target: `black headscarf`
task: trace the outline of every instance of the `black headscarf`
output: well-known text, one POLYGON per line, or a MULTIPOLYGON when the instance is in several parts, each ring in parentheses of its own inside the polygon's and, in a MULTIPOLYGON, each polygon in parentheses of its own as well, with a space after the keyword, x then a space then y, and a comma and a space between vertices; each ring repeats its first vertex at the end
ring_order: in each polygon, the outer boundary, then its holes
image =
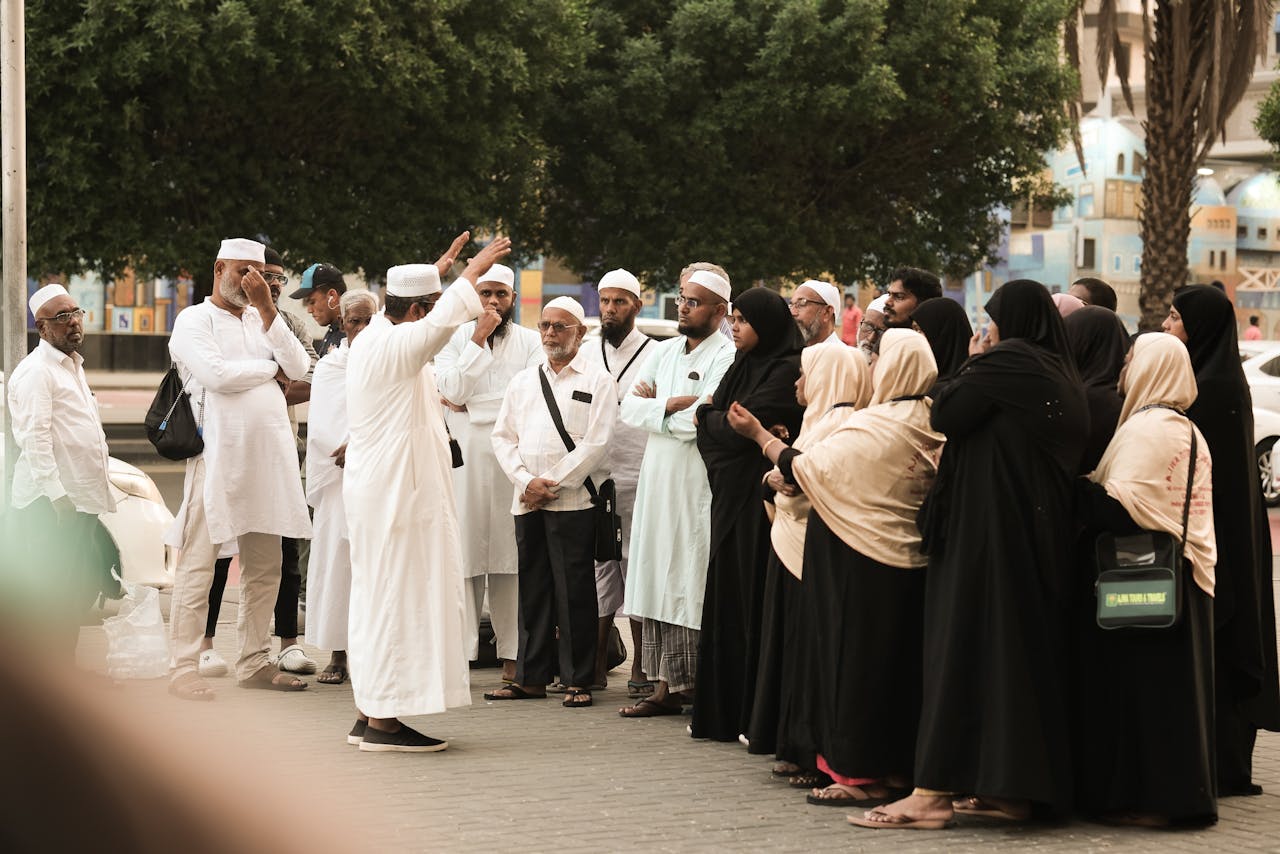
POLYGON ((1000 340, 1023 339, 1062 358, 1071 376, 1076 373, 1070 358, 1070 350, 1060 314, 1048 291, 1041 283, 1027 279, 1012 280, 998 289, 984 307, 987 313, 998 326, 1000 340))
POLYGON ((1115 432, 1124 400, 1116 388, 1130 345, 1130 337, 1115 312, 1098 306, 1085 306, 1065 318, 1063 323, 1074 363, 1081 377, 1089 404, 1090 430, 1080 471, 1085 475, 1095 468, 1115 432))
POLYGON ((755 287, 746 291, 733 301, 732 308, 737 310, 751 326, 758 338, 757 344, 749 351, 737 353, 734 363, 726 374, 713 399, 713 406, 726 409, 741 389, 752 386, 770 361, 783 357, 798 356, 803 346, 803 340, 786 301, 777 293, 765 287, 755 287))
POLYGON ((942 383, 952 378, 968 358, 968 346, 973 333, 966 310, 956 301, 944 297, 927 300, 919 304, 911 318, 925 336, 928 341, 938 367, 938 383, 942 383))
MULTIPOLYGON (((1176 291, 1172 305, 1180 313, 1187 337, 1187 348, 1196 377, 1198 397, 1187 413, 1205 437, 1213 462, 1213 510, 1218 553, 1215 588, 1215 663, 1219 697, 1228 696, 1241 710, 1237 713, 1219 705, 1219 715, 1243 713, 1248 726, 1280 728, 1280 684, 1277 680, 1275 620, 1271 584, 1271 545, 1253 442, 1254 427, 1251 396, 1240 362, 1234 309, 1226 294, 1212 286, 1193 285, 1176 291)), ((1229 744, 1219 750, 1236 752, 1229 744)), ((1238 763, 1224 758, 1230 766, 1238 763)))

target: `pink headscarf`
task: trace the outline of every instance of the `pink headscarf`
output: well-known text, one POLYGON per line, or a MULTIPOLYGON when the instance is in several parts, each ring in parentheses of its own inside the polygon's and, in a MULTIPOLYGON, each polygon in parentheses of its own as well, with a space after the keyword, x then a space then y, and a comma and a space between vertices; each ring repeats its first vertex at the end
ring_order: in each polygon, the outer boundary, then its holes
POLYGON ((1085 303, 1078 298, 1069 294, 1063 293, 1056 293, 1052 295, 1053 301, 1058 310, 1061 317, 1065 318, 1079 309, 1085 307, 1085 303))

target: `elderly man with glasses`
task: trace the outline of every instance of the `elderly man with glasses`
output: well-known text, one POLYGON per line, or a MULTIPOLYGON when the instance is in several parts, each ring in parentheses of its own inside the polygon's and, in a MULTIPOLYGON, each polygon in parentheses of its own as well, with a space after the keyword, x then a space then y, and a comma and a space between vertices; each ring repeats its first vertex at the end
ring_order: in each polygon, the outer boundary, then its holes
POLYGON ((836 331, 837 318, 840 311, 840 292, 833 284, 816 280, 807 280, 796 288, 789 302, 791 313, 801 334, 805 347, 820 345, 844 345, 836 331))
POLYGON ((491 435, 496 458, 514 487, 513 503, 518 559, 519 639, 515 683, 484 695, 489 700, 543 699, 554 674, 566 687, 563 705, 571 708, 591 706, 597 644, 597 604, 595 580, 595 513, 591 493, 608 478, 607 453, 617 415, 617 395, 611 374, 579 350, 585 332, 583 307, 570 297, 557 297, 544 307, 539 327, 546 362, 519 372, 511 381, 491 435))
POLYGON ((8 544, 25 543, 25 555, 20 555, 22 575, 34 583, 7 589, 0 597, 47 636, 57 656, 73 663, 81 618, 100 591, 113 587, 104 570, 112 564, 96 519, 115 508, 108 481, 108 449, 94 397, 87 383, 80 351, 84 341, 83 312, 62 285, 50 284, 37 291, 28 302, 41 341, 14 369, 7 390, 12 416, 11 429, 19 449, 11 496, 13 533, 5 538, 8 544), (30 602, 18 593, 34 595, 30 602))

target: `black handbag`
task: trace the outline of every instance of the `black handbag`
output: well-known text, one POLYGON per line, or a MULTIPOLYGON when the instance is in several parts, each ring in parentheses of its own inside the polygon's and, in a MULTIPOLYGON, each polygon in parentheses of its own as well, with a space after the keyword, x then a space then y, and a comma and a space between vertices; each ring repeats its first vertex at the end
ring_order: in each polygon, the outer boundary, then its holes
MULTIPOLYGON (((616 485, 612 479, 607 479, 597 488, 588 476, 584 481, 584 486, 588 490, 595 513, 595 539, 594 556, 597 561, 622 560, 622 524, 616 508, 616 485)), ((564 426, 561 414, 546 376, 539 366, 538 371, 543 393, 552 420, 568 450, 572 452, 576 446, 564 426)))
POLYGON ((1117 536, 1108 533, 1100 534, 1095 542, 1095 556, 1098 572, 1095 588, 1097 625, 1103 629, 1136 628, 1169 628, 1177 624, 1181 615, 1183 592, 1183 562, 1198 443, 1194 426, 1191 425, 1191 448, 1183 513, 1181 539, 1160 531, 1143 531, 1135 535, 1117 536))
MULTIPOLYGON (((144 419, 148 439, 162 457, 172 460, 184 460, 203 453, 202 423, 193 416, 189 394, 184 387, 175 364, 171 364, 162 381, 144 419)), ((205 394, 203 390, 200 405, 202 420, 204 408, 205 394)))

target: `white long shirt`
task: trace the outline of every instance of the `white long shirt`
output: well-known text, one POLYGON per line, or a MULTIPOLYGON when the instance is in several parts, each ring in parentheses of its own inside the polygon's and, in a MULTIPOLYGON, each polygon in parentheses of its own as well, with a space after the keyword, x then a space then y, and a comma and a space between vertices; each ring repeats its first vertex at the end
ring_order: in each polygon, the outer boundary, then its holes
MULTIPOLYGON (((655 351, 656 342, 637 329, 632 329, 619 347, 615 347, 602 337, 599 342, 583 348, 587 356, 595 363, 607 370, 614 379, 619 400, 633 389, 647 361, 655 351)), ((619 421, 615 426, 608 453, 608 461, 612 476, 620 493, 635 490, 648 435, 648 431, 619 421)))
POLYGON ((714 332, 688 354, 683 336, 658 343, 637 380, 655 387, 656 398, 639 398, 630 390, 621 404, 622 421, 645 430, 649 435, 640 473, 631 531, 629 562, 623 610, 627 614, 696 629, 700 627, 709 558, 711 493, 704 463, 697 447, 693 416, 698 405, 709 400, 732 363, 736 352, 732 341, 714 332), (692 406, 668 415, 665 410, 667 398, 694 394, 701 399, 692 406))
POLYGON ((7 391, 12 415, 12 429, 20 454, 15 463, 11 503, 15 508, 24 508, 43 495, 53 502, 66 496, 80 512, 95 514, 110 512, 115 508, 108 481, 108 449, 96 402, 87 383, 80 353, 64 354, 44 340, 17 365, 9 379, 7 391))
POLYGON ((454 404, 467 407, 465 412, 445 411, 446 425, 461 447, 464 464, 452 472, 462 543, 464 576, 470 578, 485 574, 514 574, 519 571, 514 522, 507 498, 509 482, 495 456, 491 440, 492 429, 511 379, 524 368, 539 364, 544 359, 540 339, 535 331, 510 323, 504 334, 481 347, 471 340, 476 324, 468 322, 459 328, 433 362, 440 395, 454 404))
POLYGON ((558 483, 557 499, 541 508, 554 511, 584 510, 593 506, 584 482, 589 475, 596 486, 609 476, 606 457, 618 409, 615 387, 612 377, 580 352, 556 374, 546 363, 523 370, 511 381, 491 436, 496 458, 514 487, 511 513, 519 516, 532 510, 519 499, 533 479, 540 477, 558 483), (550 415, 538 375, 547 376, 566 430, 575 444, 575 451, 569 452, 550 415))
POLYGON ((470 703, 468 656, 464 639, 464 597, 458 525, 452 487, 451 462, 438 391, 428 361, 442 349, 458 326, 481 313, 481 303, 470 282, 460 279, 447 289, 429 314, 419 321, 393 324, 383 315, 376 315, 351 345, 347 368, 347 412, 350 435, 343 478, 343 497, 348 523, 352 569, 348 635, 351 679, 356 705, 364 714, 380 718, 433 714, 470 703))
POLYGON ((266 332, 256 308, 246 307, 239 317, 207 300, 184 310, 176 318, 168 348, 189 393, 196 419, 203 425, 205 475, 203 495, 191 495, 191 479, 197 457, 188 460, 183 502, 165 541, 180 548, 190 501, 203 501, 211 543, 225 544, 248 532, 308 539, 311 527, 299 474, 297 450, 283 394, 274 379, 279 369, 291 380, 302 379, 310 369, 309 355, 279 314, 266 332))

